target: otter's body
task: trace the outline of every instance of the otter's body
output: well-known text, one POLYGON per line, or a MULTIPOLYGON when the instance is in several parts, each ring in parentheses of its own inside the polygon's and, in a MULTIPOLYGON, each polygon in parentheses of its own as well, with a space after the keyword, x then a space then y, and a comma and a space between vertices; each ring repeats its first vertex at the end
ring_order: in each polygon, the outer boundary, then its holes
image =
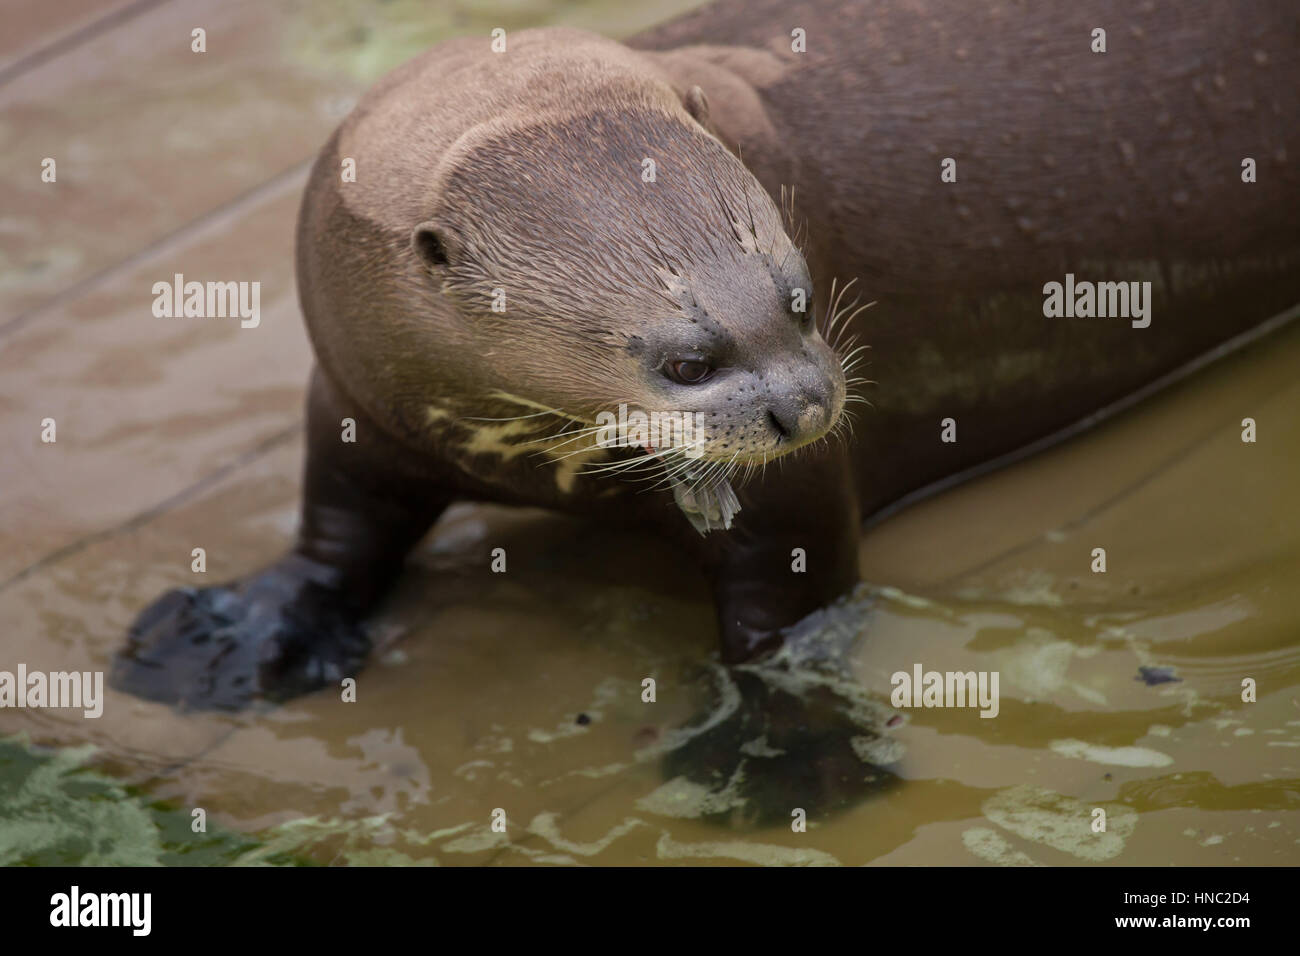
POLYGON ((222 707, 304 691, 358 669, 368 646, 359 621, 400 571, 403 558, 452 499, 490 500, 656 524, 693 554, 714 583, 725 660, 736 662, 774 645, 780 630, 854 585, 859 520, 923 486, 1043 439, 1126 397, 1300 301, 1300 245, 1295 234, 1299 15, 1281 5, 1089 4, 1039 7, 721 2, 622 45, 574 30, 537 30, 509 36, 503 53, 479 37, 447 43, 399 69, 370 92, 323 150, 304 197, 297 252, 301 300, 319 363, 311 387, 302 532, 292 555, 230 587, 168 594, 143 614, 115 674, 118 684, 151 697, 222 707), (619 406, 693 411, 703 422, 702 457, 592 444, 594 422, 619 406), (1045 283, 1151 282, 1145 319, 1044 316, 1045 283), (855 379, 846 335, 870 346, 870 384, 855 379), (858 395, 853 436, 826 436, 858 395), (1106 53, 1092 53, 1094 27, 1107 30, 1106 53), (807 573, 791 573, 793 549, 807 553, 807 573), (941 441, 941 420, 952 418, 958 441, 941 441), (789 454, 781 468, 737 470, 789 454), (848 318, 851 297, 877 304, 848 318), (356 442, 341 441, 344 419, 355 421, 356 442), (806 52, 790 50, 795 28, 805 32, 806 52), (1254 159, 1256 182, 1242 182, 1244 159, 1254 159), (734 477, 739 512, 724 505, 734 477))
POLYGON ((1300 165, 1300 10, 1278 3, 1090 2, 1061 4, 907 2, 787 4, 726 0, 632 40, 631 46, 658 51, 680 84, 699 83, 708 93, 718 131, 771 193, 794 185, 797 213, 808 220, 808 257, 819 292, 836 276, 876 305, 862 315, 857 332, 871 346, 872 412, 860 416, 855 462, 864 513, 869 514, 919 486, 1029 444, 1130 394, 1214 346, 1300 302, 1300 165), (1154 297, 1151 327, 1139 330, 1119 318, 1044 318, 1043 285, 1071 274, 1090 281, 1151 280, 1154 297), (958 421, 958 442, 938 442, 940 418, 958 421), (789 33, 804 27, 808 53, 790 54, 789 33), (940 182, 942 159, 956 159, 956 183, 940 182), (1106 29, 1106 53, 1092 53, 1094 27, 1106 29), (1257 161, 1257 182, 1242 182, 1244 158, 1257 161), (761 124, 743 92, 754 89, 763 107, 761 124))

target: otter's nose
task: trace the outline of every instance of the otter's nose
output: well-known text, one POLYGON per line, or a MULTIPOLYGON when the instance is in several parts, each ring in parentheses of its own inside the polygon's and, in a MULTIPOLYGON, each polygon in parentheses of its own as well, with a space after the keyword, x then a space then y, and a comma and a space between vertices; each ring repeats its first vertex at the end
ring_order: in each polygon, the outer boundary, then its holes
POLYGON ((769 422, 782 439, 800 443, 819 437, 824 431, 828 423, 828 400, 818 395, 802 392, 785 400, 774 402, 768 409, 769 422))

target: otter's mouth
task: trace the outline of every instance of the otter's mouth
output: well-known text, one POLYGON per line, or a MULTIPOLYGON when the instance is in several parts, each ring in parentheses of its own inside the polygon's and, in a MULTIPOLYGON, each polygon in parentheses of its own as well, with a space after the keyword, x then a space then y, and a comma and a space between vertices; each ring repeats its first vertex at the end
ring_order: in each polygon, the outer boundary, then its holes
MULTIPOLYGON (((735 515, 741 511, 740 502, 730 482, 732 461, 674 458, 662 461, 665 471, 662 483, 671 488, 676 504, 695 529, 702 535, 714 530, 730 530, 735 515)), ((638 450, 649 459, 662 459, 663 455, 653 444, 643 443, 638 450)))
MULTIPOLYGON (((740 501, 730 482, 738 467, 762 465, 794 450, 812 445, 824 439, 830 430, 826 429, 823 433, 790 448, 768 453, 758 460, 742 460, 735 456, 712 459, 704 457, 688 458, 677 456, 664 462, 665 473, 663 482, 671 488, 676 504, 695 529, 702 535, 715 530, 730 530, 735 516, 741 511, 740 501)), ((661 457, 655 446, 647 443, 642 445, 640 450, 652 459, 661 457)))

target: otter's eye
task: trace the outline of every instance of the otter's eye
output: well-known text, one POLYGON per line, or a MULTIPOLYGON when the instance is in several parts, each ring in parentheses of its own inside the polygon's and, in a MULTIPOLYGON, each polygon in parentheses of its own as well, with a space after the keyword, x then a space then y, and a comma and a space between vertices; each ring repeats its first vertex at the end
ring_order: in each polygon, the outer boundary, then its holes
POLYGON ((666 370, 669 378, 681 384, 692 385, 702 383, 712 376, 714 369, 705 362, 692 360, 681 360, 668 363, 666 370))

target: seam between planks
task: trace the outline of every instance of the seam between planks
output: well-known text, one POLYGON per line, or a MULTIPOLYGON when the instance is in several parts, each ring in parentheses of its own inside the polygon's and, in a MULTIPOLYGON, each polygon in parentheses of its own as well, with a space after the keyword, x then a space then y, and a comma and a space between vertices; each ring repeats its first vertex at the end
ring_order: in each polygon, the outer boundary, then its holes
POLYGON ((168 2, 168 0, 138 0, 88 23, 20 57, 6 67, 0 69, 0 87, 20 76, 70 51, 92 39, 168 2))
POLYGON ((133 254, 82 279, 57 293, 46 301, 0 324, 0 339, 21 329, 43 314, 81 296, 95 287, 184 242, 194 234, 220 223, 235 218, 246 210, 277 194, 282 188, 300 186, 316 157, 314 153, 309 158, 300 161, 232 199, 192 219, 133 254))
POLYGON ((107 540, 121 533, 137 529, 196 497, 231 475, 292 439, 303 429, 303 418, 298 418, 289 426, 281 429, 242 454, 154 505, 111 527, 90 533, 45 555, 0 583, 0 594, 38 571, 54 565, 96 543, 107 540))

